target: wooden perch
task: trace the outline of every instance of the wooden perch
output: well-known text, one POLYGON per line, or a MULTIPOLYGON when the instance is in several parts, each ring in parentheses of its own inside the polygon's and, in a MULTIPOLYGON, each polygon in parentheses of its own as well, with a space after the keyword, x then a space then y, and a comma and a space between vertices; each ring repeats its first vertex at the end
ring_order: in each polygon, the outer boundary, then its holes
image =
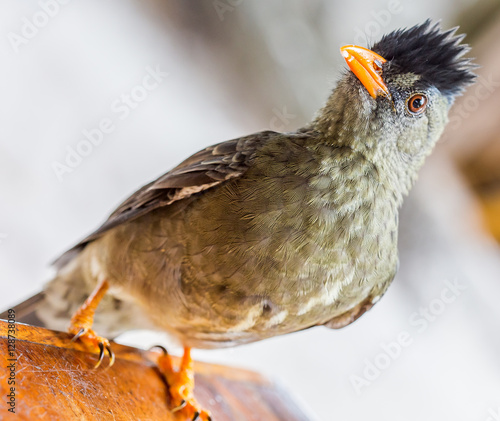
MULTIPOLYGON (((72 343, 69 334, 16 323, 14 332, 10 331, 7 321, 0 320, 0 374, 0 419, 5 420, 135 420, 175 420, 168 408, 169 397, 166 384, 153 363, 158 354, 117 344, 112 344, 117 358, 113 367, 93 369, 98 355, 89 353, 78 342, 72 343), (15 414, 8 412, 11 387, 15 388, 14 394, 15 414), (15 384, 8 385, 8 381, 15 377, 15 384), (9 333, 16 338, 9 343, 9 333)), ((309 419, 281 388, 260 375, 250 371, 204 363, 196 362, 196 382, 195 395, 204 408, 210 410, 214 421, 305 421, 309 419)))

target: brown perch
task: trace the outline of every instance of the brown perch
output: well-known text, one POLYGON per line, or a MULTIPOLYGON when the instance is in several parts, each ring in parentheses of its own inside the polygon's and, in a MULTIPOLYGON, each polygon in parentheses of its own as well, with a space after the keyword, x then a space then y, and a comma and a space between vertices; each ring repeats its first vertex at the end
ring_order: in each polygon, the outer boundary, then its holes
MULTIPOLYGON (((168 388, 153 364, 158 354, 113 343, 113 349, 116 353, 116 363, 110 368, 93 370, 98 355, 89 353, 78 343, 70 343, 71 335, 28 325, 16 323, 15 358, 15 396, 16 403, 15 414, 8 412, 7 396, 11 386, 7 384, 9 376, 8 329, 8 324, 0 319, 0 419, 5 420, 113 420, 174 420, 168 409, 168 388)), ((256 373, 235 368, 196 362, 196 384, 195 395, 203 407, 211 411, 214 421, 306 421, 310 420, 280 387, 256 373)))

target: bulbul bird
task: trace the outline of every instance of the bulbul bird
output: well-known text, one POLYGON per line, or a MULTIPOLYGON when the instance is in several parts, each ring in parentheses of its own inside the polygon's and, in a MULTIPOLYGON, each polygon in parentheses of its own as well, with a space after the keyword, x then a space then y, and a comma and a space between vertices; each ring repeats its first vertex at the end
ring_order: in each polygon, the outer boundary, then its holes
POLYGON ((66 253, 56 263, 59 272, 35 301, 36 315, 47 325, 61 329, 72 316, 69 331, 91 348, 100 350, 99 364, 107 352, 112 364, 114 356, 106 337, 147 323, 178 338, 185 348, 180 369, 174 370, 167 354, 159 364, 169 384, 175 410, 186 419, 210 419, 193 398, 191 348, 215 348, 239 345, 316 326, 339 328, 351 324, 382 297, 396 274, 398 263, 398 210, 416 179, 419 170, 446 126, 448 111, 458 95, 474 81, 473 63, 463 55, 470 49, 461 42, 464 36, 455 36, 456 29, 444 31, 428 20, 423 24, 389 33, 369 49, 352 45, 340 48, 349 68, 344 73, 314 121, 292 133, 265 131, 206 147, 133 194, 118 207, 102 226, 66 253))

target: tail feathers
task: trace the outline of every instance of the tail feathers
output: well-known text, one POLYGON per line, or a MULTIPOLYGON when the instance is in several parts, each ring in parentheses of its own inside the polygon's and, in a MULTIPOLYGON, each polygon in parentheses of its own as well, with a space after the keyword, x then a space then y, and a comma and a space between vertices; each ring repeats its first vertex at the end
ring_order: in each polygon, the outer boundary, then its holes
MULTIPOLYGON (((42 291, 20 303, 10 309, 15 311, 15 318, 16 322, 19 322, 37 326, 46 327, 44 322, 37 317, 37 309, 41 302, 45 301, 45 293, 46 292, 42 291)), ((0 319, 8 319, 9 315, 9 310, 0 313, 0 319)))
MULTIPOLYGON (((45 285, 44 290, 14 307, 16 314, 16 321, 32 325, 44 327, 54 330, 65 331, 69 327, 71 318, 91 294, 95 286, 95 280, 85 276, 79 261, 75 259, 61 269, 51 281, 45 285)), ((117 291, 109 291, 99 305, 95 314, 93 327, 99 334, 111 339, 128 330, 153 328, 152 324, 147 321, 143 310, 130 298, 116 295, 117 291)), ((8 310, 0 314, 0 318, 8 319, 8 310)))

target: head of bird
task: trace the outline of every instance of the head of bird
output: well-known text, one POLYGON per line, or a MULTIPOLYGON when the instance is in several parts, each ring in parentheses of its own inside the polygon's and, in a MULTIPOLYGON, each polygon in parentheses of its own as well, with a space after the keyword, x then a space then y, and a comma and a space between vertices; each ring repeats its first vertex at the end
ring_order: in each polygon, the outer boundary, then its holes
POLYGON ((369 49, 352 45, 341 47, 341 53, 350 68, 342 77, 314 123, 316 127, 324 136, 325 140, 336 145, 349 147, 360 153, 374 164, 379 172, 389 175, 400 185, 401 193, 406 194, 416 178, 417 172, 441 135, 448 119, 448 112, 455 99, 476 78, 472 71, 475 67, 469 59, 463 57, 469 50, 468 46, 460 43, 465 36, 455 36, 456 28, 446 31, 441 31, 438 24, 433 24, 428 20, 422 24, 408 29, 395 31, 385 36, 369 49))

